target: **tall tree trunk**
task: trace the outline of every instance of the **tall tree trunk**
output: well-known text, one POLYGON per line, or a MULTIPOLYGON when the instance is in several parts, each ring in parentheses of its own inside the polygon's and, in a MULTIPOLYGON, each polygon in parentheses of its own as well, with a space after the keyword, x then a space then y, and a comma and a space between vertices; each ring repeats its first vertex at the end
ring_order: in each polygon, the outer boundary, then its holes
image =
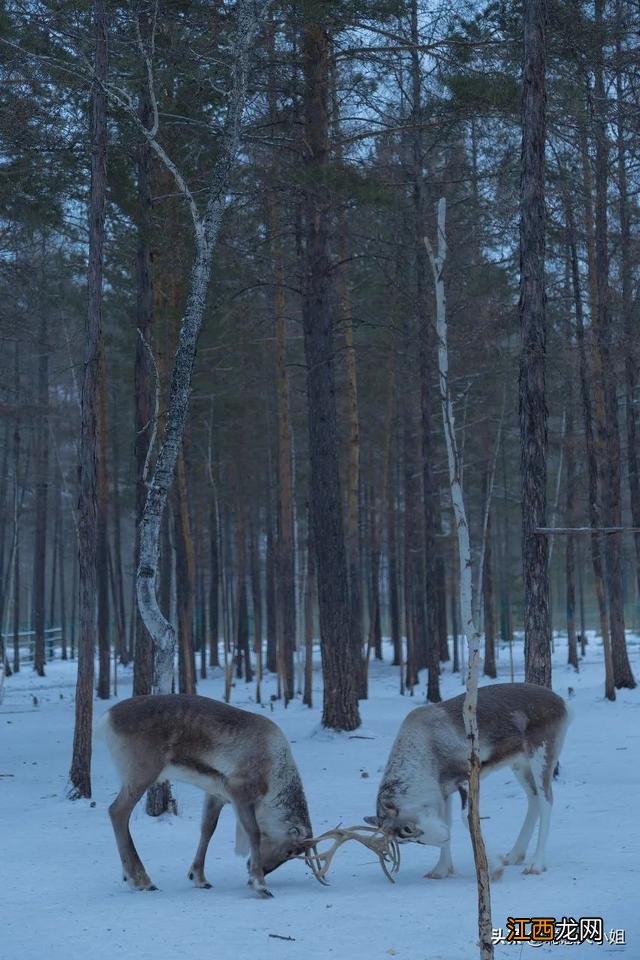
POLYGON ((110 699, 110 627, 108 557, 109 552, 108 539, 108 525, 109 505, 107 452, 108 444, 106 366, 104 343, 102 343, 99 360, 98 415, 97 518, 96 564, 98 615, 98 637, 99 669, 97 687, 97 694, 100 699, 110 699))
POLYGON ((60 534, 58 542, 59 588, 59 609, 60 613, 59 618, 61 633, 61 659, 67 660, 68 656, 67 645, 67 627, 66 604, 66 585, 65 568, 66 552, 64 516, 64 512, 62 510, 60 521, 60 534))
POLYGON ((219 553, 219 530, 217 498, 215 492, 211 499, 210 516, 210 570, 209 593, 209 667, 216 667, 220 666, 219 653, 220 574, 219 553))
POLYGON ((124 580, 122 546, 121 516, 122 510, 119 477, 119 456, 118 431, 114 426, 111 432, 112 446, 113 486, 113 551, 112 555, 114 584, 112 592, 113 596, 114 616, 117 629, 117 651, 120 662, 126 666, 129 661, 129 654, 126 641, 127 631, 124 590, 124 580))
MULTIPOLYGON (((566 592, 566 612, 568 647, 568 664, 578 670, 578 661, 575 618, 576 599, 575 578, 575 538, 569 534, 566 543, 565 568, 566 592)), ((569 378, 569 394, 567 398, 566 443, 566 518, 567 526, 572 527, 576 525, 575 497, 576 484, 573 392, 572 388, 573 376, 571 371, 569 378)))
MULTIPOLYGON (((569 197, 565 192, 565 203, 576 326, 576 336, 581 400, 587 461, 589 523, 596 530, 601 524, 599 500, 598 462, 594 430, 594 421, 590 386, 591 382, 585 338, 585 330, 579 267, 572 209, 569 197)), ((590 549, 605 661, 605 696, 611 700, 615 699, 615 688, 606 602, 601 538, 597 532, 590 535, 590 549)), ((584 638, 584 629, 580 633, 584 638)))
POLYGON ((446 201, 441 197, 437 207, 437 253, 433 250, 426 236, 425 241, 429 251, 436 292, 436 315, 438 339, 438 364, 441 401, 452 504, 457 534, 460 578, 460 605, 468 649, 468 669, 463 709, 464 726, 469 752, 469 823, 476 871, 478 902, 478 929, 481 960, 493 960, 494 954, 492 936, 491 901, 488 862, 480 822, 480 778, 481 766, 477 712, 480 634, 473 617, 471 549, 461 476, 461 464, 456 441, 453 405, 450 393, 446 303, 444 277, 447 247, 445 230, 446 216, 446 201))
POLYGON ((421 432, 417 427, 413 399, 407 390, 404 396, 404 450, 403 454, 404 472, 405 607, 407 631, 406 685, 411 688, 417 683, 419 670, 427 664, 427 631, 425 605, 425 571, 423 489, 420 476, 421 432))
POLYGON ((511 543, 508 492, 508 479, 506 445, 506 440, 502 439, 501 449, 503 493, 502 516, 502 532, 501 543, 502 547, 501 580, 501 598, 500 603, 501 615, 501 635, 504 642, 512 643, 511 586, 511 543))
POLYGON ((334 368, 334 349, 330 309, 330 269, 328 243, 329 208, 327 195, 328 141, 327 103, 329 78, 329 39, 321 8, 306 5, 303 32, 304 96, 304 144, 306 173, 305 204, 306 252, 303 315, 304 341, 307 372, 311 503, 317 564, 320 627, 324 682, 323 725, 338 730, 354 730, 360 723, 352 651, 347 562, 343 524, 341 486, 338 461, 338 439, 334 368))
POLYGON ((192 694, 196 692, 196 679, 194 667, 194 650, 193 623, 195 592, 195 559, 189 512, 189 496, 187 482, 187 470, 183 446, 178 458, 176 482, 174 486, 174 544, 175 552, 179 682, 179 693, 192 694))
POLYGON ((76 629, 78 620, 79 606, 79 564, 78 551, 73 551, 72 576, 71 603, 70 649, 70 658, 73 660, 76 656, 76 629))
POLYGON ((377 533, 378 525, 375 494, 370 484, 369 491, 369 513, 370 517, 369 528, 370 560, 370 608, 371 612, 370 619, 368 648, 373 650, 375 658, 379 660, 383 660, 380 591, 380 576, 381 554, 379 539, 377 533))
POLYGON ((453 642, 453 655, 452 672, 456 673, 460 671, 459 646, 459 637, 460 633, 458 611, 458 601, 459 593, 457 567, 454 561, 452 565, 451 580, 451 619, 453 642))
POLYGON ((438 624, 439 652, 439 661, 446 662, 450 659, 448 639, 447 602, 445 561, 441 550, 439 550, 436 567, 437 576, 436 581, 437 620, 438 624))
POLYGON ((20 579, 20 520, 21 514, 20 503, 21 499, 20 478, 21 444, 20 387, 20 341, 16 338, 14 364, 16 413, 14 424, 13 447, 14 489, 14 543, 13 602, 13 671, 17 673, 20 669, 20 620, 21 602, 20 592, 21 588, 20 579))
MULTIPOLYGON (((279 196, 280 178, 279 154, 275 151, 270 171, 270 182, 267 188, 267 216, 271 258, 275 277, 273 289, 273 313, 275 322, 277 428, 277 537, 275 553, 275 583, 279 648, 276 658, 282 672, 281 682, 285 703, 294 697, 294 657, 296 626, 293 481, 292 468, 292 435, 290 415, 289 381, 287 363, 287 326, 284 259, 282 243, 282 221, 279 196)), ((266 41, 270 60, 267 95, 270 122, 275 129, 279 118, 275 47, 275 19, 268 23, 266 41)))
MULTIPOLYGON (((622 526, 621 480, 621 458, 618 415, 616 359, 612 350, 612 336, 609 306, 609 258, 607 228, 607 203, 609 148, 607 134, 607 113, 603 58, 604 54, 604 0, 595 0, 595 25, 599 35, 594 73, 595 184, 596 192, 595 227, 597 293, 598 299, 595 328, 602 396, 604 400, 604 417, 601 426, 601 483, 604 520, 606 526, 617 527, 622 526)), ((635 687, 626 647, 624 616, 624 596, 622 570, 622 534, 609 534, 605 540, 605 552, 614 680, 616 688, 635 687)))
MULTIPOLYGON (((254 634, 254 649, 256 668, 256 703, 261 704, 262 662, 262 594, 259 547, 259 537, 254 527, 252 527, 250 542, 251 560, 250 558, 252 606, 254 634)), ((256 524, 259 532, 259 509, 256 524)))
MULTIPOLYGON (((638 337, 636 327, 637 319, 634 313, 632 292, 633 274, 631 228, 627 167, 627 150, 625 132, 624 88, 623 83, 624 57, 621 38, 625 26, 624 5, 623 0, 616 0, 616 63, 617 135, 617 172, 619 203, 620 237, 620 270, 624 340, 626 395, 625 407, 627 442, 627 470, 631 515, 634 528, 640 528, 640 472, 638 460, 638 408, 640 404, 640 395, 638 391, 638 337)), ((640 599, 640 531, 633 534, 636 556, 636 593, 640 599)))
MULTIPOLYGON (((136 281, 137 285, 134 384, 135 412, 135 435, 134 450, 136 470, 135 499, 135 530, 134 563, 137 571, 140 557, 140 523, 143 515, 147 492, 146 479, 150 446, 159 426, 154 419, 157 415, 152 402, 152 350, 151 341, 154 317, 154 299, 152 253, 152 210, 151 147, 144 139, 137 148, 137 226, 136 281)), ((151 694, 153 679, 153 653, 152 640, 136 605, 134 615, 135 628, 134 645, 133 696, 151 694)), ((146 77, 141 87, 139 115, 144 126, 149 128, 152 118, 152 106, 146 77)), ((142 9, 139 20, 141 36, 146 39, 149 35, 150 27, 148 14, 142 9)))
MULTIPOLYGON (((161 522, 180 449, 188 413, 196 349, 203 321, 214 252, 227 199, 227 188, 239 148, 241 124, 245 105, 249 59, 254 37, 266 5, 262 0, 239 0, 235 7, 236 27, 233 43, 232 85, 227 98, 227 108, 218 157, 210 177, 204 215, 200 214, 194 198, 176 170, 172 170, 192 216, 196 249, 187 301, 176 352, 167 408, 165 433, 149 483, 141 524, 140 555, 137 578, 137 597, 140 611, 154 644, 154 690, 158 693, 170 693, 173 680, 175 641, 175 630, 160 608, 156 592, 161 522)), ((153 147, 162 154, 158 140, 150 139, 153 147)))
MULTIPOLYGON (((485 639, 483 671, 485 675, 495 679, 497 675, 495 652, 495 629, 494 606, 492 533, 491 511, 489 508, 485 537, 485 547, 482 582, 484 618, 484 635, 485 639)), ((489 485, 489 464, 487 464, 485 475, 485 486, 488 491, 489 485)))
POLYGON ((427 698, 428 702, 439 702, 441 698, 439 687, 439 668, 441 641, 439 636, 437 582, 437 548, 436 533, 437 521, 436 490, 433 475, 434 446, 431 435, 432 403, 432 380, 434 349, 432 327, 428 320, 426 281, 428 266, 426 252, 423 240, 426 220, 424 189, 423 185, 425 160, 422 130, 423 125, 422 106, 422 75, 419 49, 418 0, 411 0, 411 49, 413 198, 415 258, 416 305, 418 312, 418 340, 420 348, 421 415, 422 419, 422 470, 424 523, 423 528, 426 618, 426 665, 428 669, 427 698))
POLYGON ((56 623, 55 619, 56 615, 56 590, 58 578, 58 544, 60 536, 61 506, 61 489, 59 484, 55 489, 54 499, 53 522, 53 535, 51 545, 51 558, 50 567, 51 573, 49 587, 49 614, 47 620, 47 626, 51 628, 55 627, 56 623))
POLYGON ((522 342, 520 368, 520 409, 525 650, 525 677, 528 682, 551 686, 551 672, 548 560, 548 542, 546 537, 536 533, 536 528, 546 526, 547 443, 547 411, 545 394, 546 329, 545 312, 545 234, 544 167, 546 96, 545 91, 545 50, 546 0, 524 0, 524 51, 522 97, 522 134, 520 220, 520 314, 522 342))
POLYGON ((303 704, 311 708, 313 704, 313 644, 314 622, 314 606, 316 593, 315 553, 312 540, 310 511, 308 513, 307 562, 305 600, 305 665, 303 699, 303 704))
POLYGON ((93 0, 93 13, 95 36, 95 80, 93 86, 91 137, 92 148, 89 228, 88 304, 82 406, 79 475, 78 533, 79 539, 79 593, 80 627, 75 705, 75 724, 72 761, 70 775, 72 797, 91 797, 91 749, 95 639, 97 624, 96 550, 97 546, 97 504, 96 499, 99 368, 102 338, 102 291, 103 257, 106 197, 107 120, 105 87, 107 76, 107 22, 105 0, 93 0))
POLYGON ((267 669, 273 673, 278 673, 278 640, 276 594, 276 538, 274 534, 271 504, 271 492, 270 490, 267 506, 266 585, 266 610, 267 630, 266 663, 267 669))
POLYGON ((249 645, 249 635, 246 558, 246 529, 243 503, 239 500, 236 510, 237 569, 237 588, 236 643, 236 675, 238 679, 244 674, 245 682, 250 683, 253 677, 249 645))
MULTIPOLYGON (((339 206, 337 216, 337 247, 339 266, 336 275, 339 321, 344 337, 344 397, 346 412, 346 422, 343 432, 346 466, 344 472, 346 488, 346 546, 349 583, 349 596, 352 621, 351 633, 358 699, 367 698, 368 670, 363 648, 364 634, 362 584, 362 563, 360 537, 360 429, 358 409, 357 363, 353 327, 351 285, 349 273, 349 232, 345 206, 343 201, 339 206)), ((337 83, 338 75, 335 57, 332 55, 331 82, 331 103, 333 162, 339 169, 343 163, 342 137, 337 83)))
POLYGON ((402 647, 399 594, 398 575, 397 519, 396 502, 396 492, 395 483, 390 483, 388 491, 387 526, 388 580, 390 635, 393 651, 392 666, 402 666, 402 647))
MULTIPOLYGON (((276 574, 275 581, 279 629, 278 642, 280 646, 279 660, 282 671, 283 694, 285 703, 294 698, 294 657, 296 622, 295 599, 295 569, 293 517, 292 435, 290 421, 286 347, 286 307, 284 295, 284 271, 279 238, 274 244, 274 256, 277 277, 276 296, 276 360, 277 382, 278 450, 278 532, 276 550, 276 574)), ((279 228, 274 227, 276 220, 273 214, 272 229, 275 234, 279 228)))
POLYGON ((35 637, 34 660, 34 669, 40 677, 45 675, 45 581, 49 456, 49 352, 47 306, 43 304, 39 331, 38 348, 38 396, 39 414, 36 437, 35 523, 32 612, 35 637))

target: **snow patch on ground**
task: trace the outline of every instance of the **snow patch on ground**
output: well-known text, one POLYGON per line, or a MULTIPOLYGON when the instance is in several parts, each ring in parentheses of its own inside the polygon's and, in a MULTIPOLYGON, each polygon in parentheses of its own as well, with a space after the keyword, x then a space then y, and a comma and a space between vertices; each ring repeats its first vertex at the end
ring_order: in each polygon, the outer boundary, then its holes
MULTIPOLYGON (((65 800, 73 728, 75 663, 48 663, 46 678, 37 678, 29 669, 7 679, 0 717, 1 902, 0 960, 113 960, 118 957, 148 960, 207 958, 214 960, 382 960, 475 960, 476 948, 476 890, 470 842, 455 810, 452 847, 456 876, 439 882, 422 879, 438 858, 436 849, 404 845, 401 872, 394 887, 362 848, 349 844, 335 857, 328 889, 318 885, 300 861, 285 865, 268 878, 276 899, 261 902, 246 886, 246 866, 234 854, 235 823, 232 811, 226 807, 209 852, 206 869, 214 890, 196 890, 185 877, 197 843, 203 793, 185 784, 175 784, 180 815, 151 819, 140 804, 132 818, 132 834, 158 893, 133 893, 123 883, 107 810, 119 786, 104 744, 95 743, 92 802, 65 800)), ((520 867, 510 867, 492 887, 493 925, 505 927, 507 917, 604 917, 605 930, 627 928, 627 946, 539 946, 538 955, 556 958, 620 954, 640 960, 640 816, 640 690, 620 691, 615 705, 603 700, 602 647, 592 635, 579 675, 566 665, 566 643, 558 639, 554 655, 554 689, 566 698, 571 687, 573 719, 561 759, 545 875, 523 876, 520 867)), ((315 833, 375 813, 376 790, 391 745, 405 713, 424 702, 424 682, 412 697, 400 697, 398 668, 371 661, 369 700, 361 703, 363 726, 352 735, 334 734, 320 728, 320 709, 269 701, 275 687, 269 678, 263 684, 264 708, 254 704, 254 688, 236 680, 232 702, 241 708, 263 711, 281 726, 289 738, 304 781, 315 833)), ((483 782, 482 807, 488 851, 502 854, 511 847, 525 813, 527 801, 509 769, 502 769, 483 782)), ((460 678, 443 665, 442 695, 452 697, 463 690, 460 678)), ((532 946, 497 946, 498 960, 516 960, 531 954, 532 946)), ((224 684, 219 670, 209 680, 199 682, 199 693, 220 698, 224 684)), ((630 653, 636 677, 640 678, 640 642, 630 637, 630 653)), ((509 651, 500 649, 498 680, 509 680, 509 651)), ((128 669, 119 675, 119 697, 130 696, 131 675, 128 669)), ((516 680, 522 679, 521 646, 516 644, 516 680)), ((96 701, 94 714, 99 718, 111 703, 96 701)), ((319 675, 314 690, 315 703, 322 704, 319 675)))

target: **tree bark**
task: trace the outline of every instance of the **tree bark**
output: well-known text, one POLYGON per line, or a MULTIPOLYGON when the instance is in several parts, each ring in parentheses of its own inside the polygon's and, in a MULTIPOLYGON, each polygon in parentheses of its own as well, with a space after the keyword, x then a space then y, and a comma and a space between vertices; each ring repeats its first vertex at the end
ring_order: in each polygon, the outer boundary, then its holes
POLYGON ((305 666, 303 700, 303 704, 311 708, 313 704, 313 644, 314 622, 314 605, 316 598, 315 552, 312 541, 311 528, 311 518, 309 513, 307 526, 308 534, 307 541, 307 568, 305 598, 305 666))
MULTIPOLYGON (((596 192, 595 217, 596 270, 598 300, 595 326, 596 344, 599 357, 598 370, 604 405, 600 442, 602 450, 601 465, 601 483, 604 525, 612 527, 622 526, 621 479, 621 458, 618 415, 617 376, 612 346, 612 335, 609 305, 609 264, 607 210, 609 147, 606 127, 608 122, 604 76, 604 0, 595 0, 595 25, 599 35, 594 73, 595 184, 596 192)), ((633 688, 636 684, 631 670, 626 647, 624 616, 624 596, 622 572, 622 534, 612 534, 605 538, 605 553, 614 681, 617 688, 633 688)))
POLYGON ((107 436, 108 432, 107 417, 106 363, 103 343, 102 342, 99 359, 98 411, 97 512, 96 574, 97 580, 99 669, 97 687, 97 694, 100 699, 110 699, 110 627, 108 558, 109 550, 108 535, 109 493, 108 489, 107 436))
MULTIPOLYGON (((159 426, 154 419, 157 415, 152 402, 152 347, 151 342, 154 319, 154 301, 152 247, 152 206, 151 147, 144 139, 137 148, 137 199, 138 203, 136 265, 136 325, 134 379, 135 417, 135 433, 134 452, 136 468, 135 503, 135 530, 134 563, 137 571, 140 557, 140 526, 147 494, 146 475, 151 443, 159 426)), ((136 605, 134 616, 135 627, 134 646, 133 696, 151 694, 153 680, 153 651, 152 640, 136 605)), ((143 82, 139 105, 140 121, 148 128, 152 121, 152 106, 148 86, 143 82)), ((150 31, 149 18, 143 9, 139 19, 141 36, 147 40, 150 31)))
MULTIPOLYGON (((492 534, 491 523, 491 510, 488 516, 487 523, 483 572, 483 585, 484 635, 485 639, 483 671, 486 676, 496 678, 497 674, 495 654, 495 629, 494 606, 492 534)), ((488 468, 487 470, 487 487, 488 485, 488 468)))
POLYGON ((417 413, 410 392, 405 391, 403 415, 404 425, 403 435, 404 443, 403 461, 404 473, 405 611, 407 630, 406 684, 411 689, 417 684, 419 670, 427 665, 427 629, 425 603, 425 566, 423 489, 420 467, 422 446, 421 441, 421 431, 417 423, 417 413))
POLYGON ((460 576, 460 604, 464 629, 468 646, 468 668, 463 713, 465 731, 469 746, 469 821, 476 872, 478 896, 478 929, 481 960, 492 960, 494 953, 492 939, 491 901, 488 862, 480 822, 480 774, 481 766, 477 717, 477 705, 480 650, 480 633, 474 621, 472 602, 472 569, 469 530, 465 507, 461 476, 461 466, 457 446, 453 406, 449 390, 449 368, 444 270, 447 250, 445 229, 446 201, 442 197, 437 205, 437 254, 433 251, 427 237, 425 242, 429 251, 436 290, 436 317, 438 337, 438 362, 443 420, 448 463, 451 495, 457 533, 460 576))
POLYGON ((120 458, 119 454, 118 431, 115 426, 111 431, 112 452, 113 490, 112 496, 113 510, 113 550, 111 554, 113 565, 112 599, 114 614, 114 623, 116 630, 116 649, 119 661, 125 666, 129 663, 130 658, 127 643, 127 632, 126 613, 124 593, 124 579, 122 545, 122 524, 121 519, 122 507, 119 477, 120 458))
POLYGON ((525 674, 527 682, 551 686, 551 668, 548 561, 548 542, 546 537, 535 533, 536 528, 545 525, 547 469, 547 412, 545 392, 546 331, 545 310, 545 226, 544 169, 546 93, 545 88, 545 48, 546 0, 524 0, 524 51, 522 97, 522 133, 520 219, 520 311, 521 331, 520 400, 519 404, 521 445, 523 578, 524 582, 525 674))
POLYGON ((97 515, 96 489, 97 483, 97 453, 99 368, 102 337, 102 289, 106 199, 107 125, 106 95, 104 91, 107 75, 107 18, 105 0, 93 0, 93 13, 95 36, 95 78, 92 95, 91 142, 92 146, 89 227, 88 305, 82 402, 79 476, 78 530, 79 542, 79 593, 80 627, 78 647, 78 668, 75 703, 75 723, 72 762, 70 772, 71 798, 91 797, 91 748, 95 637, 97 625, 97 585, 96 581, 97 515))
MULTIPOLYGON (((598 461, 594 431, 594 421, 590 386, 591 382, 585 338, 585 331, 579 267, 572 209, 569 197, 565 191, 565 203, 575 315, 580 391, 587 461, 589 521, 593 530, 601 526, 599 499, 598 461)), ((596 594, 599 612, 601 634, 603 641, 605 668, 605 696, 611 700, 615 700, 615 689, 606 603, 601 538, 596 532, 590 536, 590 548, 596 594)))
MULTIPOLYGON (((617 172, 619 203, 620 237, 620 270, 624 343, 626 394, 625 410, 627 441, 627 472, 631 515, 634 528, 640 528, 640 472, 638 460, 638 416, 637 411, 640 401, 638 390, 638 340, 632 295, 633 274, 631 228, 627 166, 627 149, 625 131, 624 91, 623 82, 624 58, 621 39, 625 24, 623 0, 616 0, 616 32, 617 172)), ((634 533, 636 559, 636 592, 640 598, 640 533, 634 533)))
POLYGON ((34 670, 40 677, 45 675, 45 580, 49 459, 49 418, 48 414, 49 392, 49 353, 47 308, 43 304, 38 339, 38 402, 40 414, 37 424, 36 441, 35 522, 33 566, 33 629, 35 633, 34 662, 34 670))
POLYGON ((402 666, 402 647, 399 594, 398 575, 397 522, 396 507, 396 493, 395 484, 390 483, 387 496, 388 501, 387 516, 387 544, 390 635, 393 651, 392 666, 402 666))
POLYGON ((174 486, 174 538, 176 581, 176 596, 178 637, 179 693, 194 694, 196 690, 196 678, 194 666, 194 649, 193 624, 195 593, 195 559, 189 512, 189 496, 187 484, 187 471, 183 446, 178 457, 176 482, 174 486))
POLYGON ((347 563, 342 512, 342 499, 338 460, 338 441, 334 367, 334 349, 330 309, 330 269, 328 243, 328 201, 327 197, 328 135, 327 106, 329 75, 329 40, 321 9, 306 5, 303 27, 305 192, 306 250, 303 319, 305 355, 307 371, 311 503, 317 564, 320 627, 324 682, 322 725, 339 730, 354 730, 360 723, 353 663, 347 563))
POLYGON ((210 517, 210 570, 209 593, 209 667, 216 667, 220 666, 219 652, 220 573, 219 564, 219 530, 217 500, 215 493, 211 500, 210 517))
POLYGON ((271 502, 271 492, 270 490, 267 506, 266 584, 265 586, 266 598, 267 639, 266 652, 266 665, 268 670, 273 673, 278 673, 278 641, 276 595, 276 539, 274 535, 271 502))
POLYGON ((437 564, 438 548, 436 539, 437 525, 436 491, 433 475, 434 448, 431 436, 432 396, 431 376, 433 365, 434 345, 431 325, 428 319, 428 309, 426 292, 427 260, 423 239, 426 219, 423 177, 425 162, 422 128, 422 75, 419 52, 418 7, 417 0, 411 0, 411 74, 412 96, 413 206, 414 222, 416 303, 418 314, 418 337, 420 356, 423 506, 424 514, 423 537, 425 556, 424 562, 426 618, 425 630, 427 678, 427 701, 438 703, 441 699, 439 687, 439 668, 441 641, 439 634, 437 586, 437 564))

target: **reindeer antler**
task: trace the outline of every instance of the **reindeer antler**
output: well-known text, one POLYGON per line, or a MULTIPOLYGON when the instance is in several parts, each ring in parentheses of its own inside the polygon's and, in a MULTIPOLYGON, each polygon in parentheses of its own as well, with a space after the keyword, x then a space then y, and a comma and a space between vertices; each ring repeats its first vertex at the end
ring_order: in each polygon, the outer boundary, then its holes
POLYGON ((356 825, 345 829, 339 823, 337 827, 307 841, 308 849, 303 858, 319 882, 326 885, 325 878, 337 850, 348 840, 356 840, 377 855, 384 874, 390 882, 395 883, 392 874, 397 873, 400 866, 400 850, 398 842, 388 833, 380 828, 366 825, 356 825), (334 842, 325 853, 320 853, 317 848, 318 843, 332 839, 334 842))

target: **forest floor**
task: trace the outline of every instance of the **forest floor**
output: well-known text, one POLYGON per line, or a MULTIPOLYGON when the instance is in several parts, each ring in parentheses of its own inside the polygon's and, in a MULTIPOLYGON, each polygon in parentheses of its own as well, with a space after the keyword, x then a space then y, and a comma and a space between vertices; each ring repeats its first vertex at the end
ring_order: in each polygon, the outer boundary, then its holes
MULTIPOLYGON (((470 840, 455 810, 453 836, 454 877, 438 881, 422 879, 438 857, 436 849, 404 845, 401 872, 393 887, 359 845, 347 844, 333 862, 330 887, 320 887, 300 861, 287 864, 268 877, 274 900, 260 900, 247 888, 245 862, 234 855, 234 816, 226 807, 206 862, 214 890, 196 890, 185 877, 198 840, 202 792, 185 784, 175 784, 179 815, 150 819, 140 804, 132 817, 132 833, 149 873, 160 888, 156 893, 133 893, 123 883, 107 810, 119 786, 104 745, 95 744, 92 802, 65 800, 74 718, 74 664, 55 661, 47 665, 47 678, 36 678, 30 669, 8 679, 0 712, 0 850, 0 960, 112 960, 121 956, 135 960, 332 960, 476 960, 476 888, 470 840)), ((571 687, 573 713, 557 781, 546 874, 524 877, 519 867, 510 867, 492 887, 493 925, 506 929, 507 917, 603 917, 605 930, 626 928, 626 945, 537 945, 539 955, 557 958, 620 954, 640 960, 640 815, 640 689, 619 692, 615 704, 603 700, 602 647, 592 636, 579 675, 566 666, 566 643, 558 640, 554 656, 554 689, 566 698, 571 687)), ((253 687, 236 681, 232 702, 243 709, 266 710, 288 735, 302 775, 316 834, 338 824, 356 823, 375 811, 376 788, 396 731, 406 713, 424 701, 424 684, 413 698, 398 696, 398 668, 371 662, 370 700, 361 703, 363 724, 356 737, 322 730, 319 709, 271 702, 272 678, 262 686, 267 708, 255 707, 253 687)), ((489 851, 509 850, 524 817, 526 799, 507 767, 482 782, 483 830, 489 851)), ((496 946, 496 958, 514 960, 533 954, 532 944, 496 946)), ((461 692, 461 679, 444 664, 441 690, 446 698, 461 692)), ((222 693, 221 673, 199 683, 199 693, 219 698, 222 693)), ((628 638, 635 676, 640 679, 640 638, 628 638)), ((130 695, 131 674, 127 669, 119 676, 119 697, 130 695)), ((499 651, 499 680, 509 680, 508 652, 499 651)), ((520 647, 516 645, 516 679, 522 679, 520 647)), ((111 705, 96 700, 96 716, 111 705)), ((321 702, 319 673, 314 696, 321 702)))

